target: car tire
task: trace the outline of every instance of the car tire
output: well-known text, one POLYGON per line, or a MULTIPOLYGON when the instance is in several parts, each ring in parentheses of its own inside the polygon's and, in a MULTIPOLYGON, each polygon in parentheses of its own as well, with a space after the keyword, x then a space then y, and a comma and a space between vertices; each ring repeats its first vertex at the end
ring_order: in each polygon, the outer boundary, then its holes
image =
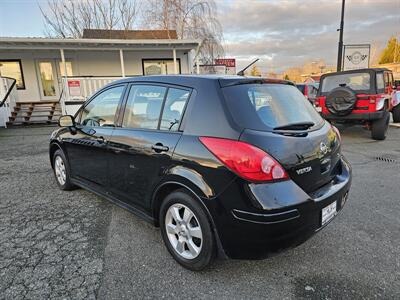
POLYGON ((214 258, 216 253, 216 246, 212 227, 204 209, 197 199, 196 199, 183 189, 170 193, 164 200, 161 205, 159 218, 160 222, 161 234, 165 244, 169 252, 177 262, 186 268, 194 271, 198 271, 203 269, 210 265, 214 258))
POLYGON ((393 120, 393 122, 398 123, 400 123, 400 104, 398 104, 393 108, 392 112, 393 120))
POLYGON ((55 177, 57 184, 61 190, 72 190, 76 188, 76 186, 71 183, 70 174, 70 170, 68 162, 65 156, 65 155, 61 149, 57 149, 59 150, 56 150, 53 156, 53 169, 55 177))
POLYGON ((390 115, 388 111, 385 111, 383 117, 377 120, 373 121, 372 125, 371 132, 372 139, 377 140, 383 140, 386 138, 386 134, 388 129, 390 119, 390 115))
POLYGON ((353 110, 356 104, 357 100, 356 93, 351 88, 347 87, 337 87, 330 91, 326 97, 325 104, 326 107, 331 114, 339 116, 345 116, 350 114, 353 110))

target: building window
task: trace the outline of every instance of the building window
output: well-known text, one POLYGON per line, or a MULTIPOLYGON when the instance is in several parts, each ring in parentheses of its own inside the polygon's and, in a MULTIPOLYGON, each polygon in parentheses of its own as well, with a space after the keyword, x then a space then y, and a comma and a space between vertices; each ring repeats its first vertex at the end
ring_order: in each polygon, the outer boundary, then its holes
MULTIPOLYGON (((143 70, 143 74, 146 75, 160 75, 171 74, 175 74, 174 67, 174 63, 173 59, 143 59, 142 62, 143 70)), ((180 60, 178 57, 176 61, 177 63, 177 69, 179 75, 181 72, 180 60)))
MULTIPOLYGON (((72 77, 73 75, 72 67, 72 63, 70 61, 66 61, 65 63, 68 77, 72 77)), ((59 64, 60 75, 63 77, 65 76, 65 72, 64 63, 60 61, 59 64)))
POLYGON ((25 89, 25 86, 23 74, 21 60, 0 60, 0 76, 13 78, 16 79, 16 83, 17 89, 25 89))

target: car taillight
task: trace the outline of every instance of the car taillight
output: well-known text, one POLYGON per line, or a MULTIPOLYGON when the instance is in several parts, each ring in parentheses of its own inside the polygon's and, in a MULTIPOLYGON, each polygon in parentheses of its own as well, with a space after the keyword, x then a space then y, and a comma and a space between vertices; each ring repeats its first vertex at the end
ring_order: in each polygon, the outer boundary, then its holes
POLYGON ((377 98, 376 101, 376 110, 380 110, 384 108, 385 102, 385 98, 377 98))
POLYGON ((336 135, 338 138, 341 143, 342 141, 342 140, 340 132, 337 127, 336 127, 332 125, 331 126, 334 131, 335 131, 336 135))
POLYGON ((205 147, 219 159, 222 163, 239 176, 247 180, 252 181, 264 182, 265 181, 283 180, 289 178, 287 173, 279 163, 267 153, 260 149, 250 144, 243 142, 228 139, 208 137, 200 137, 199 139, 205 147))

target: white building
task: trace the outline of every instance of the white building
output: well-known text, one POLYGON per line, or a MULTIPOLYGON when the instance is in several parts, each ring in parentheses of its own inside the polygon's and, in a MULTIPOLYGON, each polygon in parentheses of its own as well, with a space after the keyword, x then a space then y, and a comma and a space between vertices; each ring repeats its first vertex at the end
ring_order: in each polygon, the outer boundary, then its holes
MULTIPOLYGON (((0 37, 0 76, 15 78, 17 82, 14 102, 32 106, 60 101, 63 107, 63 101, 78 100, 84 100, 95 91, 107 83, 123 77, 162 74, 187 74, 192 72, 200 42, 196 40, 187 40, 177 39, 174 31, 153 30, 145 31, 127 31, 91 30, 84 32, 84 39, 23 38, 14 38, 0 37)), ((2 99, 0 89, 0 104, 2 99)))

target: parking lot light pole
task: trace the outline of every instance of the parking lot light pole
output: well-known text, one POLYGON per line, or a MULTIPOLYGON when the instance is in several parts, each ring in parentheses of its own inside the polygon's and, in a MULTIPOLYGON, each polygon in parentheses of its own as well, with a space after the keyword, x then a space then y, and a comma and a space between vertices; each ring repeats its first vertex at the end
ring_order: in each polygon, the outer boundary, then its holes
POLYGON ((338 72, 342 70, 342 65, 343 53, 342 55, 343 47, 343 38, 344 20, 344 14, 345 4, 345 0, 342 0, 341 20, 340 25, 340 29, 337 30, 340 31, 338 49, 337 68, 337 70, 338 72))

